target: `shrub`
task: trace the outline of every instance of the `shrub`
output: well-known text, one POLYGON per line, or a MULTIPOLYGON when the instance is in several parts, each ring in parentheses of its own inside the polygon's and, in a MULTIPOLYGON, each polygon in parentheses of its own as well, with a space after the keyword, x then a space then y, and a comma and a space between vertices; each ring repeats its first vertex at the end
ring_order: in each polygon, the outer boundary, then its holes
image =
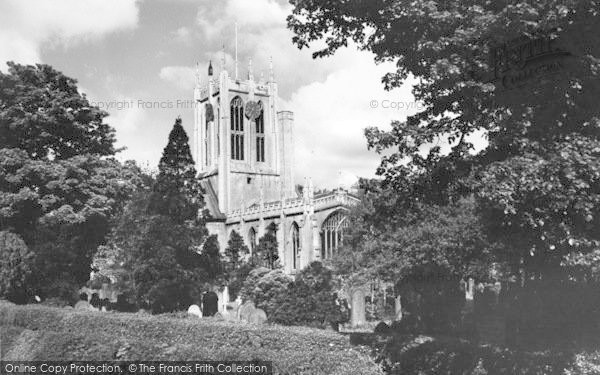
POLYGON ((26 287, 28 278, 31 276, 34 256, 20 236, 11 232, 5 231, 0 231, 0 298, 6 298, 17 303, 25 303, 28 298, 28 292, 26 287))
POLYGON ((348 315, 336 301, 332 276, 332 272, 319 262, 313 262, 298 274, 295 279, 284 273, 281 269, 272 270, 261 268, 252 271, 246 280, 242 294, 242 298, 252 300, 258 308, 262 308, 267 314, 269 321, 280 324, 289 325, 303 325, 323 328, 329 324, 340 323, 348 320, 348 315))
POLYGON ((342 310, 342 305, 336 302, 337 297, 334 291, 334 288, 331 270, 325 267, 319 262, 313 262, 299 273, 290 287, 289 291, 284 296, 284 300, 274 312, 270 320, 277 323, 288 325, 305 325, 323 328, 329 324, 334 326, 348 320, 346 312, 342 310))
MULTIPOLYGON (((221 321, 212 318, 192 319, 173 318, 169 316, 95 312, 59 309, 36 305, 22 306, 0 304, 0 333, 3 344, 2 354, 11 353, 18 351, 31 360, 113 360, 116 353, 119 360, 257 360, 272 361, 275 374, 343 375, 353 373, 364 375, 382 375, 379 367, 371 360, 363 349, 351 347, 347 337, 331 332, 300 327, 286 327, 270 325, 257 326, 221 321)), ((6 360, 15 359, 10 355, 1 357, 6 360)))
POLYGON ((290 292, 290 285, 293 281, 292 277, 286 274, 280 269, 271 270, 267 268, 261 267, 250 272, 244 284, 241 294, 243 300, 250 300, 254 302, 255 306, 262 309, 266 312, 269 319, 275 312, 286 300, 290 292))

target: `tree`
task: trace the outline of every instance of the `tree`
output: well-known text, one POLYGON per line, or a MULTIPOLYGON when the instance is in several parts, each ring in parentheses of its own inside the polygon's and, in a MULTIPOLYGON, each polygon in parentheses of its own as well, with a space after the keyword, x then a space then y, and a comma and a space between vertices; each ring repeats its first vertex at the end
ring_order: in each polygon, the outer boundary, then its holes
POLYGON ((201 262, 202 267, 206 273, 209 281, 214 282, 218 279, 223 276, 223 266, 220 251, 220 247, 217 235, 210 235, 206 240, 202 247, 201 262))
POLYGON ((270 269, 274 269, 276 267, 279 256, 278 255, 278 243, 276 235, 277 231, 277 226, 275 223, 271 223, 267 228, 266 232, 259 240, 258 244, 256 248, 256 252, 253 254, 254 260, 253 260, 256 264, 265 266, 270 269))
POLYGON ((225 250, 225 254, 227 265, 228 272, 234 271, 240 267, 245 258, 250 252, 249 248, 246 246, 242 237, 237 231, 233 230, 230 235, 228 242, 227 248, 225 250))
MULTIPOLYGON (((491 2, 480 0, 463 2, 401 1, 355 1, 343 2, 297 0, 287 24, 296 33, 294 41, 301 49, 314 41, 325 39, 325 47, 314 56, 328 56, 351 39, 359 48, 374 52, 376 61, 395 61, 398 69, 382 78, 387 88, 399 87, 410 75, 416 79, 412 93, 425 109, 401 122, 393 122, 391 132, 370 128, 366 132, 369 147, 383 155, 378 171, 407 208, 426 204, 446 206, 473 194, 483 233, 503 245, 493 255, 510 266, 508 275, 520 278, 526 289, 539 292, 570 283, 572 269, 563 265, 565 257, 581 265, 597 259, 585 255, 597 251, 600 238, 594 224, 597 216, 599 183, 597 166, 600 129, 600 109, 592 103, 600 92, 598 27, 600 15, 592 0, 491 2), (489 144, 484 151, 474 155, 473 134, 484 134, 489 144), (539 75, 535 69, 548 69, 551 74, 539 75), (445 144, 445 148, 434 146, 434 142, 445 144), (511 82, 523 84, 516 88, 511 82)), ((552 307, 561 308, 570 303, 564 301, 552 307)))
POLYGON ((181 222, 198 219, 199 210, 204 209, 203 193, 196 176, 195 164, 192 158, 187 135, 182 125, 181 119, 177 118, 170 134, 168 143, 159 162, 159 173, 154 184, 150 207, 151 212, 172 217, 176 221, 181 222))
POLYGON ((115 155, 116 150, 114 146, 115 138, 114 129, 103 122, 107 113, 90 104, 84 94, 79 93, 76 80, 66 76, 48 65, 38 64, 34 66, 16 64, 8 61, 8 73, 0 72, 0 148, 23 149, 31 159, 66 159, 79 155, 89 154, 105 156, 115 155))
POLYGON ((198 303, 203 283, 213 282, 221 273, 218 243, 215 236, 208 237, 203 216, 198 216, 198 210, 203 208, 203 200, 195 178, 195 172, 186 137, 179 118, 173 128, 159 165, 159 173, 152 187, 139 192, 127 206, 111 234, 111 239, 98 256, 95 263, 106 268, 99 270, 101 274, 113 276, 138 306, 150 308, 155 313, 185 309, 192 303, 198 303))
POLYGON ((132 193, 140 185, 139 170, 133 163, 122 164, 110 157, 116 153, 114 130, 103 121, 107 113, 91 105, 78 90, 75 80, 66 76, 47 65, 25 66, 8 62, 9 73, 0 73, 0 191, 3 197, 0 201, 0 230, 8 230, 21 237, 33 255, 32 274, 25 289, 42 297, 61 297, 66 300, 72 299, 75 291, 89 279, 91 259, 98 245, 104 242, 112 219, 120 212, 132 193))
POLYGON ((4 199, 0 200, 0 230, 8 230, 20 236, 34 255, 33 275, 28 282, 27 290, 44 298, 61 295, 68 301, 89 278, 92 258, 98 246, 104 242, 110 228, 110 222, 120 211, 128 198, 140 183, 137 166, 130 164, 123 165, 113 159, 104 159, 91 155, 77 156, 69 159, 52 161, 31 159, 25 151, 16 149, 0 149, 0 190, 4 199))
POLYGON ((249 248, 245 244, 243 238, 239 235, 237 231, 233 230, 230 235, 227 247, 225 250, 225 262, 224 266, 228 283, 230 297, 235 298, 239 293, 245 280, 254 268, 251 260, 248 256, 250 252, 249 248))
POLYGON ((154 215, 149 212, 150 192, 140 192, 127 206, 112 231, 107 245, 103 247, 95 259, 95 264, 100 266, 98 272, 102 275, 111 275, 115 280, 115 284, 123 294, 127 296, 139 307, 149 308, 155 313, 186 309, 191 303, 197 303, 203 285, 207 277, 197 250, 205 237, 204 228, 174 222, 170 217, 162 215, 154 215))
POLYGON ((361 201, 349 214, 350 224, 344 238, 344 245, 332 261, 337 276, 342 278, 346 285, 361 285, 377 281, 394 284, 396 292, 402 289, 414 291, 413 295, 403 294, 403 308, 412 314, 414 319, 420 322, 420 331, 447 331, 457 328, 465 295, 460 291, 460 281, 472 277, 480 281, 497 281, 493 253, 499 251, 498 245, 488 241, 483 226, 477 215, 475 200, 472 196, 448 205, 417 204, 409 208, 397 204, 404 199, 390 200, 393 189, 384 188, 372 181, 362 180, 361 184, 362 190, 361 201))
POLYGON ((6 231, 0 231, 0 298, 5 298, 16 303, 26 303, 32 294, 28 289, 30 285, 28 280, 31 276, 33 265, 33 255, 23 240, 16 234, 6 231))

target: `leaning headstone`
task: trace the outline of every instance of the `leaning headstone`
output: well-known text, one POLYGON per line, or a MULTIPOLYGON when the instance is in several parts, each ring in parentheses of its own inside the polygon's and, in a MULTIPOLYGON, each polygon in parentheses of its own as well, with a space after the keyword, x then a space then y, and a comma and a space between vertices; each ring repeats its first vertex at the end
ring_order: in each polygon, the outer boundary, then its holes
POLYGON ((215 318, 215 320, 225 320, 224 316, 219 312, 215 313, 217 314, 214 314, 213 318, 215 318))
POLYGON ((252 324, 262 324, 266 323, 267 319, 267 317, 265 311, 261 309, 253 309, 255 310, 251 311, 248 317, 248 322, 252 324))
POLYGON ((238 320, 240 321, 249 322, 249 317, 250 315, 256 308, 253 302, 249 301, 248 301, 243 304, 242 304, 238 310, 238 320))
POLYGON ((87 301, 80 300, 75 304, 74 309, 79 310, 86 310, 90 311, 95 310, 87 301))
POLYGON ((194 304, 190 306, 187 311, 188 315, 190 315, 198 317, 202 317, 202 312, 199 306, 195 304, 194 304))

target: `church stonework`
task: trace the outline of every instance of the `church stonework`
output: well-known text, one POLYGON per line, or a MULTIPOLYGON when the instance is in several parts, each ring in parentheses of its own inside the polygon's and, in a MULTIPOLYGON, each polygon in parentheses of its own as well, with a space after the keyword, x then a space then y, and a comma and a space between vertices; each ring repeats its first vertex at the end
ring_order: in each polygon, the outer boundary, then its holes
POLYGON ((279 246, 279 261, 286 273, 294 273, 313 261, 330 258, 343 241, 342 233, 347 224, 345 213, 348 206, 355 204, 358 199, 342 189, 315 195, 311 180, 306 178, 302 192, 298 192, 294 184, 294 119, 293 112, 280 109, 277 102, 277 87, 271 66, 268 80, 255 80, 250 65, 246 80, 230 77, 222 62, 219 74, 214 76, 212 64, 208 68, 208 82, 201 84, 198 72, 194 93, 195 109, 195 121, 193 139, 196 164, 201 184, 205 191, 205 201, 211 217, 207 224, 210 234, 217 234, 222 252, 226 248, 230 233, 234 230, 238 232, 252 251, 271 223, 275 223, 278 229, 276 234, 279 246))

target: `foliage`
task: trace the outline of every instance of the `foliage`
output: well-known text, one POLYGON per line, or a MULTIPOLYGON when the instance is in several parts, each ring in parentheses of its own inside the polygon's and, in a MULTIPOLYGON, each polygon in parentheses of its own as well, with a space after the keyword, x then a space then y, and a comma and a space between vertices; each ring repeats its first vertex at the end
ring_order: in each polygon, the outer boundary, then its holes
POLYGON ((26 66, 8 62, 8 73, 0 73, 0 230, 11 231, 21 237, 33 255, 32 274, 24 288, 31 298, 34 293, 44 298, 53 296, 71 301, 75 291, 89 279, 91 260, 96 248, 104 242, 111 221, 121 210, 131 195, 142 183, 140 170, 131 162, 121 163, 109 157, 116 153, 114 130, 103 121, 107 113, 91 105, 83 94, 79 93, 76 80, 65 76, 47 65, 26 66))
MULTIPOLYGON (((294 12, 288 19, 288 25, 295 33, 294 42, 301 48, 323 39, 326 45, 313 56, 328 56, 351 41, 360 48, 374 53, 376 61, 394 61, 398 69, 382 78, 387 89, 399 87, 409 78, 414 78, 413 95, 425 108, 402 122, 394 121, 389 131, 372 128, 366 130, 368 146, 383 156, 378 172, 389 186, 392 206, 407 209, 409 221, 425 207, 440 209, 450 207, 464 197, 475 197, 473 227, 491 243, 498 243, 489 254, 505 266, 504 279, 520 278, 526 289, 549 290, 572 279, 591 280, 597 266, 595 256, 600 244, 597 220, 600 200, 598 153, 600 149, 600 108, 592 104, 600 92, 600 46, 598 42, 600 14, 594 0, 565 0, 496 2, 477 0, 459 2, 405 1, 351 1, 342 3, 324 0, 293 0, 294 12), (541 41, 564 54, 543 61, 557 65, 559 72, 541 76, 534 73, 537 62, 527 61, 524 48, 510 50, 517 40, 539 46, 541 41), (482 152, 474 154, 474 142, 484 137, 488 144, 482 152), (520 75, 520 87, 507 87, 507 81, 520 75)), ((425 227, 423 232, 389 239, 401 243, 407 238, 417 239, 430 230, 425 227)), ((427 268, 428 252, 417 251, 425 257, 412 265, 427 268)), ((374 221, 367 217, 365 229, 388 218, 383 214, 374 221)), ((445 269, 453 269, 453 262, 440 258, 433 263, 442 263, 445 269)), ((433 242, 435 248, 447 250, 446 244, 433 242)), ((483 251, 479 263, 486 264, 487 254, 483 251)), ((558 314, 561 304, 553 307, 558 314)))
POLYGON ((48 65, 38 64, 34 66, 16 64, 8 61, 8 73, 0 72, 0 148, 19 149, 24 150, 31 159, 64 160, 75 156, 89 154, 103 156, 109 156, 115 153, 114 143, 115 139, 114 130, 102 121, 108 114, 89 103, 84 94, 80 94, 75 80, 62 74, 48 65))
POLYGON ((195 171, 187 142, 187 137, 178 118, 170 135, 159 165, 159 173, 152 188, 138 193, 127 206, 113 229, 109 243, 100 249, 95 262, 98 267, 99 274, 116 280, 116 287, 131 298, 139 307, 150 308, 155 313, 186 309, 191 303, 197 303, 204 283, 214 281, 221 273, 221 265, 219 257, 219 246, 215 236, 208 237, 203 217, 197 215, 199 209, 203 209, 203 198, 195 187, 195 171))
POLYGON ((256 250, 253 255, 253 262, 257 265, 273 269, 277 267, 279 256, 278 251, 277 230, 277 226, 275 223, 271 223, 266 229, 265 234, 260 238, 256 247, 256 250))
POLYGON ((16 234, 6 231, 0 231, 0 298, 4 298, 17 303, 22 303, 26 302, 30 294, 27 290, 33 266, 33 255, 29 250, 24 241, 16 234))
POLYGON ((220 247, 217 235, 210 235, 206 240, 202 247, 201 260, 201 266, 204 270, 209 280, 215 281, 218 279, 223 277, 224 268, 220 251, 220 247))
POLYGON ((120 212, 125 202, 140 183, 139 170, 133 163, 121 164, 113 159, 105 159, 92 155, 75 156, 69 159, 52 161, 31 159, 22 149, 0 149, 0 190, 2 194, 0 201, 0 229, 12 231, 21 237, 35 256, 34 272, 27 289, 32 293, 45 297, 54 296, 58 293, 70 295, 89 279, 91 259, 97 247, 105 241, 111 219, 120 212))
POLYGON ((206 278, 200 255, 195 251, 204 236, 203 229, 198 227, 174 223, 169 217, 148 214, 149 192, 137 195, 126 208, 112 232, 109 243, 99 251, 95 263, 99 265, 99 273, 116 279, 115 287, 132 298, 139 307, 151 308, 155 312, 163 312, 184 309, 197 301, 202 284, 206 278))
POLYGON ((290 291, 290 287, 294 279, 288 275, 281 269, 276 269, 272 270, 264 267, 260 267, 251 271, 245 281, 242 289, 240 293, 242 300, 249 300, 253 302, 257 308, 263 309, 269 318, 273 314, 286 299, 290 291))
POLYGON ((168 144, 163 151, 159 164, 159 172, 152 190, 149 209, 151 213, 168 216, 179 223, 191 220, 198 220, 198 211, 204 208, 203 193, 196 176, 195 164, 192 158, 187 135, 182 125, 181 119, 177 118, 169 136, 168 144))
POLYGON ((18 306, 0 305, 0 324, 3 328, 0 332, 3 345, 0 349, 3 359, 12 360, 25 357, 34 360, 92 360, 113 361, 117 352, 120 360, 130 361, 142 358, 149 360, 198 360, 241 361, 260 360, 273 362, 273 373, 286 374, 298 374, 304 372, 317 375, 343 375, 351 373, 359 373, 365 375, 380 375, 381 371, 363 349, 350 346, 347 337, 330 332, 300 327, 285 327, 273 325, 244 325, 208 318, 198 319, 194 317, 174 318, 166 314, 157 316, 119 313, 101 314, 93 312, 76 311, 39 306, 18 306))
POLYGON ((249 248, 245 244, 243 238, 237 231, 233 230, 230 235, 226 249, 225 248, 226 267, 229 272, 233 271, 239 268, 243 263, 247 256, 250 252, 249 248))
POLYGON ((302 325, 315 326, 323 328, 331 324, 343 323, 349 320, 348 312, 344 310, 337 300, 336 287, 333 277, 332 271, 325 267, 319 262, 313 262, 296 275, 294 282, 291 285, 284 302, 268 316, 270 321, 286 325, 302 325))
MULTIPOLYGON (((438 338, 434 337, 403 335, 397 335, 391 337, 381 345, 376 345, 377 361, 383 365, 384 371, 388 374, 513 374, 563 374, 565 369, 571 368, 571 362, 576 353, 574 349, 563 351, 558 350, 541 352, 518 350, 501 349, 490 346, 480 346, 466 341, 442 337, 438 338)), ((597 362, 597 358, 590 358, 589 366, 597 362)))
POLYGON ((249 248, 245 244, 243 238, 239 235, 237 231, 233 230, 230 235, 227 247, 225 250, 225 261, 224 265, 230 297, 235 298, 239 293, 246 278, 254 267, 251 260, 248 256, 250 252, 249 248))
POLYGON ((371 181, 362 181, 363 192, 361 201, 349 214, 350 225, 345 235, 344 244, 332 262, 337 275, 350 285, 361 285, 376 280, 394 284, 397 293, 402 295, 403 310, 419 323, 421 331, 443 331, 456 328, 464 298, 459 288, 459 280, 471 277, 484 281, 495 279, 492 253, 497 250, 497 246, 488 242, 476 214, 476 205, 473 198, 466 198, 445 206, 421 204, 408 208, 403 204, 388 198, 392 193, 371 181))
POLYGON ((261 308, 266 311, 269 321, 280 324, 289 325, 301 325, 314 326, 322 328, 332 323, 346 322, 348 318, 336 300, 336 285, 334 281, 332 272, 319 262, 313 262, 294 277, 285 274, 281 269, 270 270, 266 268, 259 268, 251 271, 245 282, 241 293, 244 300, 250 300, 254 302, 256 307, 261 308))

